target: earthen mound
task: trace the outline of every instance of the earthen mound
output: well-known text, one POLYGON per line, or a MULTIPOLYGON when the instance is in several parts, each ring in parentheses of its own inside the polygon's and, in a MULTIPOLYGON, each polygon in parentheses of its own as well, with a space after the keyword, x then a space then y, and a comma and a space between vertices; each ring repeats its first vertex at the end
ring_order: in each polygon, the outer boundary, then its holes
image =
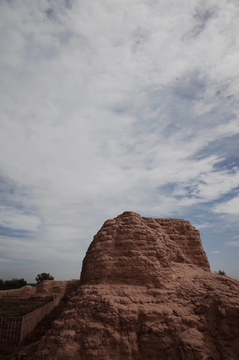
POLYGON ((195 265, 205 270, 210 271, 210 266, 208 260, 201 243, 199 231, 192 226, 189 221, 177 219, 157 219, 142 217, 138 214, 128 211, 112 220, 107 220, 95 237, 88 250, 85 258, 83 264, 81 279, 82 284, 117 284, 142 285, 160 287, 167 278, 168 274, 165 270, 170 268, 173 263, 182 263, 195 265))
POLYGON ((54 323, 53 327, 40 342, 35 353, 24 353, 24 359, 85 360, 204 360, 239 360, 239 281, 211 273, 208 261, 202 246, 198 231, 187 221, 175 219, 159 219, 145 218, 131 212, 126 212, 112 220, 107 220, 95 237, 87 252, 83 265, 80 285, 74 296, 70 300, 66 309, 54 323))

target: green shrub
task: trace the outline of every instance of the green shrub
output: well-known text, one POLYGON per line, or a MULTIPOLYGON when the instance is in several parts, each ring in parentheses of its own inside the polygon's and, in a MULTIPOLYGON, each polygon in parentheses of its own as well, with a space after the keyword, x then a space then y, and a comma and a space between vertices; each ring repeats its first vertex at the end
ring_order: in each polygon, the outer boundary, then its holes
POLYGON ((224 270, 219 270, 218 272, 214 271, 215 274, 222 275, 226 275, 226 274, 224 270))
POLYGON ((37 283, 38 284, 44 280, 54 280, 54 277, 52 276, 48 273, 41 273, 40 275, 39 273, 35 279, 37 283))

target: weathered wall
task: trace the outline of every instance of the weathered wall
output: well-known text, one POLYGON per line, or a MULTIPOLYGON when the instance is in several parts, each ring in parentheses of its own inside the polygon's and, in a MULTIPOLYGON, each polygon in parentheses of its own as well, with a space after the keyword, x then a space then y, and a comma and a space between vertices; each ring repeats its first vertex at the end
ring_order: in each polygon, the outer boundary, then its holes
POLYGON ((23 341, 26 336, 31 333, 34 328, 36 327, 39 322, 43 320, 45 316, 51 312, 54 308, 54 307, 58 305, 60 301, 64 294, 59 294, 54 300, 49 303, 30 313, 22 317, 22 322, 20 335, 19 344, 23 341))
POLYGON ((1 290, 0 293, 0 299, 3 298, 7 297, 8 298, 28 298, 35 295, 36 291, 36 288, 29 285, 25 285, 25 286, 19 289, 5 290, 1 290))
POLYGON ((4 291, 0 291, 0 298, 15 299, 25 299, 37 297, 37 298, 41 297, 44 298, 49 296, 53 296, 54 300, 49 303, 30 313, 25 316, 21 317, 0 317, 0 344, 17 344, 22 342, 26 335, 30 333, 36 326, 47 314, 51 312, 54 307, 59 304, 65 293, 67 285, 70 281, 62 281, 48 280, 42 282, 35 287, 28 285, 25 286, 20 289, 16 289, 4 291))
POLYGON ((64 294, 58 294, 53 301, 46 304, 32 312, 22 317, 0 317, 0 345, 7 344, 21 344, 25 337, 32 332, 32 331, 42 319, 54 309, 54 307, 58 305, 64 294))
POLYGON ((0 291, 0 298, 12 298, 27 299, 27 298, 36 296, 37 297, 43 297, 50 296, 56 294, 64 294, 68 281, 49 280, 45 280, 40 283, 34 287, 27 285, 19 289, 5 290, 0 291))

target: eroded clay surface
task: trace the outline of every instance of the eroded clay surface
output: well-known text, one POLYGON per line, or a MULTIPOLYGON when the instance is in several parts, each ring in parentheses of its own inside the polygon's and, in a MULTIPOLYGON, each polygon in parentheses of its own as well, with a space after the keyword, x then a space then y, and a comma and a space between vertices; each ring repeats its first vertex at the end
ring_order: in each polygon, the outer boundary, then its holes
POLYGON ((67 308, 55 322, 53 327, 40 342, 36 351, 24 353, 22 359, 87 360, 195 360, 239 360, 239 282, 228 277, 211 273, 208 261, 200 240, 199 232, 187 221, 175 219, 150 219, 131 212, 127 212, 114 219, 106 221, 95 237, 87 252, 82 269, 81 284, 69 302, 67 308))

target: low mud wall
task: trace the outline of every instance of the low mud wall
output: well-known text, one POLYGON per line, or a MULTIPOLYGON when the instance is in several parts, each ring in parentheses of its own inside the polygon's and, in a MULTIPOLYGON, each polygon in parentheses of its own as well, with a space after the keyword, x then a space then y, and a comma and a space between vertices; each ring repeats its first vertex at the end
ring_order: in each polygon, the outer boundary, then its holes
POLYGON ((68 283, 69 281, 47 280, 45 280, 35 286, 27 285, 19 289, 4 290, 0 290, 0 299, 3 298, 12 299, 16 298, 21 299, 27 299, 31 297, 43 297, 61 294, 64 294, 68 283))
POLYGON ((19 342, 20 345, 26 336, 32 332, 32 331, 41 320, 54 309, 54 307, 58 305, 63 296, 62 295, 58 295, 54 300, 49 303, 30 313, 22 317, 22 322, 20 335, 19 342))
POLYGON ((29 286, 25 286, 19 289, 3 290, 0 291, 0 299, 3 298, 27 298, 31 296, 34 296, 36 292, 36 288, 33 287, 28 285, 29 286))
POLYGON ((21 344, 26 336, 31 333, 40 321, 44 319, 44 317, 52 311, 54 307, 58 305, 61 299, 63 298, 64 294, 55 295, 54 300, 46 304, 32 312, 22 317, 0 317, 0 345, 2 346, 6 344, 16 345, 21 344))

